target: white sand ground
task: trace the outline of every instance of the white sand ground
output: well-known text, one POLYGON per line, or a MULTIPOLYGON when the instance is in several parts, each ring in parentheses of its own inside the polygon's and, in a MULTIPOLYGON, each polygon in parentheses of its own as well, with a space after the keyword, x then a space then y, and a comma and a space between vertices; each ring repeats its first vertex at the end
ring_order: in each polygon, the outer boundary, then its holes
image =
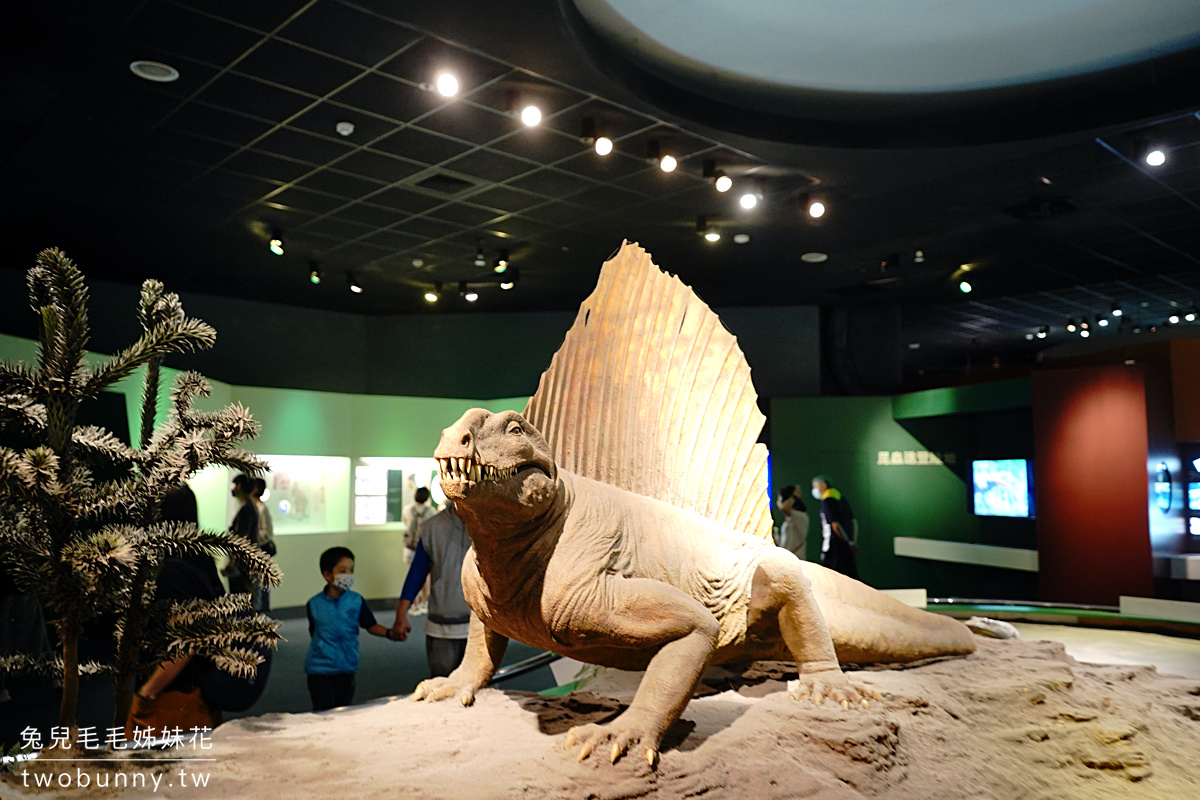
MULTIPOLYGON (((116 793, 121 797, 288 799, 351 798, 707 798, 893 798, 897 800, 1090 800, 1094 798, 1200 798, 1200 679, 1159 675, 1153 667, 1091 665, 1077 662, 1056 642, 980 640, 976 655, 908 668, 858 671, 852 677, 881 691, 886 699, 867 709, 791 700, 786 693, 790 664, 761 662, 747 669, 714 668, 667 740, 656 769, 631 756, 614 765, 594 756, 581 764, 561 747, 571 725, 602 719, 619 710, 635 690, 638 674, 609 672, 596 679, 585 691, 563 699, 486 689, 470 709, 453 702, 413 703, 407 697, 327 714, 270 715, 230 722, 213 733, 213 749, 202 753, 214 762, 181 761, 160 769, 158 787, 116 793), (179 770, 209 776, 207 788, 180 785, 179 770)), ((114 792, 93 787, 55 792, 56 797, 109 796, 114 792)), ((10 780, 0 788, 4 798, 35 796, 10 780)))

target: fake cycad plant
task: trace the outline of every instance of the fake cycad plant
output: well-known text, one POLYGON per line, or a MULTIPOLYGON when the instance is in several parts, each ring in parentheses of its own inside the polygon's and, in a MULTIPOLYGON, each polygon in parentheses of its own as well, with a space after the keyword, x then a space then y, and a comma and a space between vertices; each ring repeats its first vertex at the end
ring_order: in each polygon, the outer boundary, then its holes
POLYGON ((38 364, 0 364, 0 426, 6 438, 29 446, 0 447, 0 556, 23 589, 37 594, 58 631, 60 647, 50 658, 24 655, 0 658, 0 669, 62 674, 63 692, 58 724, 75 732, 80 674, 107 672, 115 676, 115 725, 122 725, 129 705, 131 678, 139 667, 182 655, 205 655, 226 671, 251 676, 261 658, 254 649, 278 639, 274 620, 250 613, 249 595, 169 605, 154 599, 153 577, 165 557, 202 553, 230 555, 262 586, 279 584, 280 574, 270 559, 244 536, 201 530, 193 523, 161 521, 160 506, 165 493, 208 465, 222 465, 253 473, 264 465, 236 445, 260 430, 245 408, 235 404, 210 414, 193 409, 194 399, 211 392, 201 375, 183 372, 174 383, 167 418, 156 428, 161 362, 170 353, 212 347, 216 332, 203 322, 186 316, 178 298, 150 279, 143 284, 137 313, 143 333, 136 342, 93 369, 85 360, 88 339, 87 292, 81 272, 58 249, 42 251, 27 277, 31 302, 40 319, 38 364), (139 447, 128 447, 104 428, 77 425, 79 406, 145 367, 139 447), (79 663, 79 642, 85 621, 105 612, 116 614, 116 650, 111 661, 79 663))

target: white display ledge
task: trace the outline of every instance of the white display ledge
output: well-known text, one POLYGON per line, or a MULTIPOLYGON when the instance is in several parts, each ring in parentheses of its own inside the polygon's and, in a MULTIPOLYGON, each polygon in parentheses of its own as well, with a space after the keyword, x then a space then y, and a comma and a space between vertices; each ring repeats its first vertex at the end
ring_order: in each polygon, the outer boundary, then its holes
POLYGON ((899 556, 1033 572, 1038 572, 1038 552, 1033 550, 908 537, 895 537, 894 542, 894 553, 899 556))
POLYGON ((1185 580, 1200 580, 1200 554, 1190 554, 1186 555, 1177 555, 1170 558, 1171 577, 1174 579, 1185 580))
POLYGON ((1148 619, 1165 620, 1200 624, 1200 603, 1139 597, 1119 596, 1119 607, 1121 615, 1148 619))

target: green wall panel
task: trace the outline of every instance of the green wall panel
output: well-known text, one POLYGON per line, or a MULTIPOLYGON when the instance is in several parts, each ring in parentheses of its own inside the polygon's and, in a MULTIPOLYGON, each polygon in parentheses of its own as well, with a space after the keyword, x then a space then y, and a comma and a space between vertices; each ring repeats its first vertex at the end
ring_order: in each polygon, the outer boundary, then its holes
MULTIPOLYGON (((980 528, 994 522, 973 516, 965 473, 977 451, 978 427, 991 423, 988 416, 945 417, 930 421, 917 435, 893 418, 893 397, 829 397, 772 400, 772 491, 791 482, 803 485, 809 515, 808 558, 818 561, 821 537, 817 506, 808 493, 811 477, 822 473, 848 497, 860 525, 860 574, 864 581, 879 588, 926 588, 932 596, 1000 597, 1035 597, 1036 587, 1031 576, 993 568, 941 563, 894 556, 893 538, 903 536, 971 543, 987 541, 980 528), (893 452, 919 459, 922 452, 936 454, 945 464, 890 464, 893 452), (881 453, 886 453, 888 464, 881 463, 881 453)), ((1018 523, 1032 530, 1033 521, 1023 520, 1018 523)))

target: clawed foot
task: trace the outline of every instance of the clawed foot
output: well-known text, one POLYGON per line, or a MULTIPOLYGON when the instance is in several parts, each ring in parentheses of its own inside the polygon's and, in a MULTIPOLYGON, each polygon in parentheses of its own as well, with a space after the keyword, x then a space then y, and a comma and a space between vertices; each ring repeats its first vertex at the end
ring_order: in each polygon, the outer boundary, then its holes
POLYGON ((413 693, 412 698, 415 701, 433 702, 457 695, 463 706, 470 706, 474 702, 476 688, 469 686, 464 686, 450 678, 442 677, 437 677, 425 680, 418 684, 413 693))
POLYGON ((799 681, 789 682, 789 696, 798 700, 810 700, 816 704, 822 704, 827 697, 847 709, 853 704, 869 708, 869 700, 883 701, 883 697, 877 690, 852 683, 840 670, 830 670, 800 676, 799 681))
POLYGON ((611 762, 616 763, 625 752, 638 745, 649 766, 654 767, 657 760, 659 737, 646 728, 639 730, 637 726, 625 724, 619 718, 611 723, 602 725, 590 724, 574 727, 567 734, 564 744, 564 749, 569 750, 577 744, 583 743, 578 755, 578 762, 587 759, 597 748, 601 748, 610 743, 609 753, 611 762))

